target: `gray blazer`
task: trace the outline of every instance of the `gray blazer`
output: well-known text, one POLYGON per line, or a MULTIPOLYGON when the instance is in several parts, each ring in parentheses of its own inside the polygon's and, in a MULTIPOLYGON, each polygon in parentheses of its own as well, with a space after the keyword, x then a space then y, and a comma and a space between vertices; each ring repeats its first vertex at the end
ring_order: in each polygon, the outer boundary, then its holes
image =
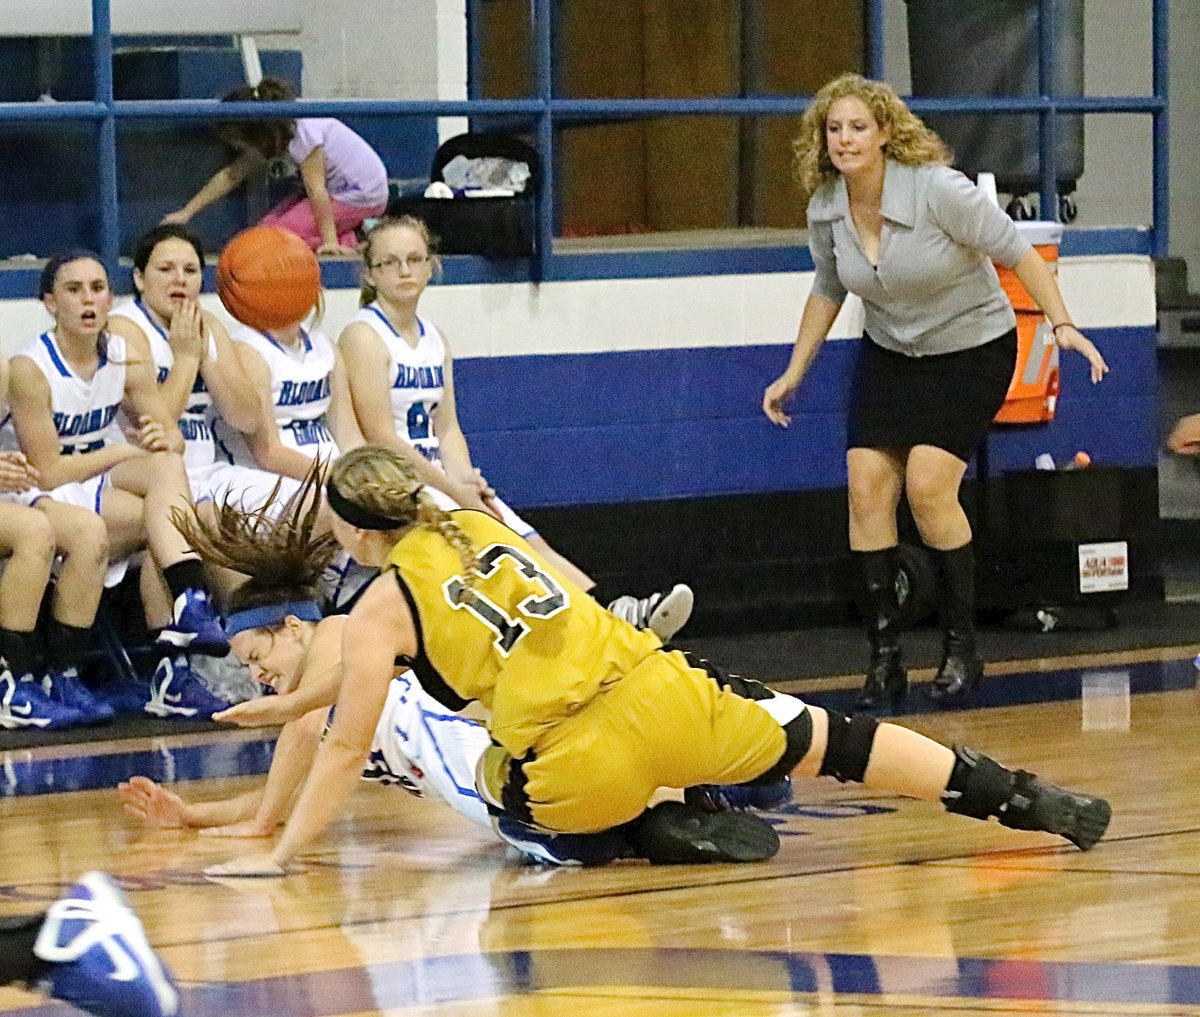
POLYGON ((1005 213, 962 173, 941 165, 910 166, 887 160, 882 201, 883 226, 878 264, 870 264, 851 217, 845 181, 839 177, 817 189, 808 206, 809 241, 816 272, 813 291, 840 306, 849 291, 864 301, 866 332, 882 347, 909 356, 923 356, 953 352, 981 345, 1006 333, 1016 325, 1015 314, 1001 286, 992 261, 1011 268, 1032 248, 1005 213))

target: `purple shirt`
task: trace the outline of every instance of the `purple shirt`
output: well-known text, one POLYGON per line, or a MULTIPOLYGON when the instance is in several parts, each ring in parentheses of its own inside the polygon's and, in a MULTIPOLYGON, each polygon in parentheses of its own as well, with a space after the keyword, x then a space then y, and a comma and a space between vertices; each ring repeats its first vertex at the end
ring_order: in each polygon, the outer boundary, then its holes
POLYGON ((332 118, 304 118, 296 120, 296 134, 288 146, 288 156, 299 165, 316 148, 321 147, 324 153, 326 186, 331 198, 347 205, 358 207, 372 207, 385 203, 388 196, 387 172, 380 157, 365 140, 339 120, 332 118))

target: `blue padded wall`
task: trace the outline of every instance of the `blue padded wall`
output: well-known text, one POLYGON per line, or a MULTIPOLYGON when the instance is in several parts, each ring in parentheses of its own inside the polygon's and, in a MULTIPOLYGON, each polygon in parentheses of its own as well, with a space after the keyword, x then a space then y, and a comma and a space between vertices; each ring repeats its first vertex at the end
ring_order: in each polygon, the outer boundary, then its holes
MULTIPOLYGON (((717 495, 845 488, 845 416, 850 369, 859 344, 851 340, 825 343, 792 407, 793 423, 785 430, 772 426, 760 411, 762 389, 786 361, 787 348, 778 346, 464 359, 455 364, 459 411, 476 462, 506 499, 516 506, 567 506, 717 495)), ((994 427, 989 438, 990 472, 1031 468, 1035 456, 1046 450, 1064 463, 1079 449, 1087 450, 1096 462, 1129 467, 1154 466, 1157 456, 1157 371, 1153 328, 1088 329, 1110 363, 1111 373, 1100 386, 1091 385, 1082 356, 1064 357, 1063 384, 1056 420, 1044 425, 994 427)))

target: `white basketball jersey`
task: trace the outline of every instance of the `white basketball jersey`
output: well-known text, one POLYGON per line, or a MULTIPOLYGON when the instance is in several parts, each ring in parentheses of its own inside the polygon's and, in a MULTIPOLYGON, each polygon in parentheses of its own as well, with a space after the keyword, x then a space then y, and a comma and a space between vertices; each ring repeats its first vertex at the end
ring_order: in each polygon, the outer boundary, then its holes
MULTIPOLYGON (((185 442, 184 461, 189 469, 211 465, 215 459, 215 439, 212 424, 214 413, 211 396, 208 392, 198 371, 192 391, 178 425, 185 442)), ((165 381, 174 363, 174 358, 167 334, 149 314, 140 300, 134 299, 120 304, 110 312, 110 317, 119 316, 128 320, 138 327, 147 339, 156 370, 157 380, 160 385, 165 381)), ((215 342, 209 337, 209 355, 215 357, 215 342)))
MULTIPOLYGON (((108 334, 97 370, 90 380, 83 379, 69 367, 58 346, 55 333, 52 329, 27 343, 16 354, 31 359, 43 373, 49 385, 51 408, 63 455, 95 451, 110 444, 126 441, 117 419, 125 391, 126 369, 126 349, 123 337, 108 334)), ((16 437, 9 414, 4 419, 4 445, 9 448, 17 448, 16 437)))
POLYGON ((478 825, 490 828, 488 811, 475 787, 476 766, 490 739, 485 728, 479 724, 449 712, 421 689, 411 671, 405 671, 393 678, 374 736, 370 755, 364 766, 363 778, 383 783, 400 784, 425 796, 441 800, 478 825))
MULTIPOLYGON (((293 348, 279 343, 267 333, 242 325, 232 330, 231 337, 236 341, 245 343, 261 354, 270 372, 270 393, 275 422, 283 445, 311 457, 329 460, 338 456, 338 450, 328 426, 327 415, 331 399, 335 354, 331 340, 322 331, 301 332, 300 342, 293 348)), ((221 428, 221 441, 233 454, 235 462, 247 462, 248 453, 239 435, 229 434, 229 428, 221 428)))
POLYGON ((396 433, 407 441, 431 462, 440 462, 439 441, 433 427, 433 416, 443 396, 444 380, 445 345, 435 325, 424 319, 418 319, 419 335, 418 345, 414 349, 397 333, 376 303, 372 303, 361 309, 351 321, 364 323, 372 327, 389 352, 391 400, 396 433))

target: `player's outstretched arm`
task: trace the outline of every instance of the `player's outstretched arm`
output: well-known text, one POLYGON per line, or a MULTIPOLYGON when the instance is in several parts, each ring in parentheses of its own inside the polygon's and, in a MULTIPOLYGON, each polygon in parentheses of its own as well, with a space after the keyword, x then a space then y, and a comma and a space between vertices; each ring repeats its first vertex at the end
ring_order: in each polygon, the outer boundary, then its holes
POLYGON ((233 798, 209 802, 188 803, 179 795, 145 776, 135 776, 117 786, 123 809, 150 828, 202 828, 235 822, 254 816, 263 796, 261 788, 233 798))
POLYGON ((332 725, 317 752, 315 762, 278 845, 270 855, 256 854, 205 870, 211 876, 278 876, 286 874, 288 863, 320 837, 344 806, 361 775, 394 671, 394 657, 417 652, 417 641, 412 617, 399 587, 389 576, 375 580, 347 618, 342 631, 344 675, 332 725))

